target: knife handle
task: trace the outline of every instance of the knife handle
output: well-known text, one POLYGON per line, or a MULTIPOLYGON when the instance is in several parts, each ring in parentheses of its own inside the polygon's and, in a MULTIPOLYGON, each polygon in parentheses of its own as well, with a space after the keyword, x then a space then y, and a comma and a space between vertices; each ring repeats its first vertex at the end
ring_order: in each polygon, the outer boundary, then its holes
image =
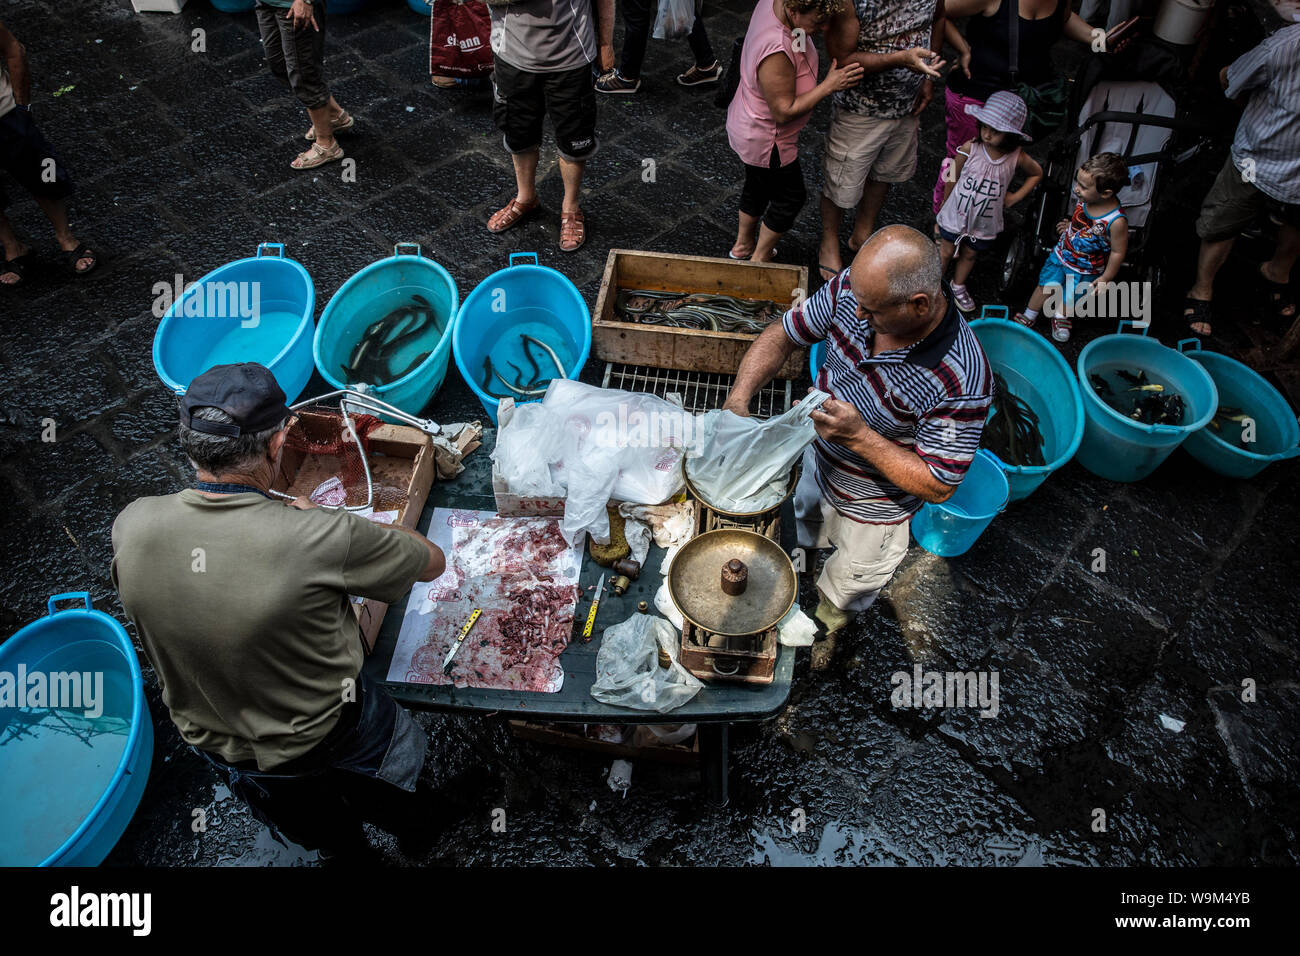
POLYGON ((583 631, 583 636, 584 640, 589 639, 593 633, 594 622, 597 612, 599 604, 599 598, 591 605, 583 631))

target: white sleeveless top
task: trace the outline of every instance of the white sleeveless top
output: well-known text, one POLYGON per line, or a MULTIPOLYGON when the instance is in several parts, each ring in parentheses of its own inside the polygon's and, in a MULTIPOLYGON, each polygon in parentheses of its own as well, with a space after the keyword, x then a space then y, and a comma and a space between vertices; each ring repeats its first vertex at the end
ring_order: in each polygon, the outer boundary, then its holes
POLYGON ((5 64, 0 61, 0 117, 4 116, 15 108, 16 104, 10 79, 5 64))
POLYGON ((945 231, 978 239, 991 239, 1000 234, 1004 226, 1003 218, 1005 197, 1016 171, 1020 150, 1013 150, 998 160, 992 159, 982 142, 975 142, 959 178, 937 217, 937 222, 945 231))

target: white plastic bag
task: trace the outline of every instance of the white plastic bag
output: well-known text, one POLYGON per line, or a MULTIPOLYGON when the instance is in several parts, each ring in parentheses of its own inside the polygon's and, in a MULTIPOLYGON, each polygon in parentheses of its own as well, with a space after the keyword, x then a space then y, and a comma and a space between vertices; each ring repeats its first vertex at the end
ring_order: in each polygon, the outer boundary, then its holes
POLYGON ((679 39, 687 36, 693 28, 696 16, 695 11, 695 0, 659 0, 658 9, 652 36, 656 39, 679 39))
POLYGON ((591 688, 592 697, 602 702, 637 709, 666 713, 690 701, 704 685, 677 661, 677 634, 668 622, 656 616, 636 612, 624 622, 607 628, 604 632, 596 660, 596 679, 591 688), (660 668, 658 661, 658 650, 662 646, 673 660, 669 668, 660 668))
POLYGON ((563 494, 563 486, 552 473, 553 466, 560 461, 564 444, 558 440, 561 423, 539 403, 528 403, 514 407, 511 418, 498 429, 497 441, 491 457, 511 494, 544 497, 557 497, 563 494))
POLYGON ((702 416, 698 430, 701 440, 693 450, 688 468, 694 485, 708 503, 722 510, 736 512, 756 512, 772 507, 786 494, 791 467, 817 434, 809 414, 830 397, 827 393, 813 389, 800 403, 781 415, 766 421, 744 418, 724 410, 711 411, 702 416))

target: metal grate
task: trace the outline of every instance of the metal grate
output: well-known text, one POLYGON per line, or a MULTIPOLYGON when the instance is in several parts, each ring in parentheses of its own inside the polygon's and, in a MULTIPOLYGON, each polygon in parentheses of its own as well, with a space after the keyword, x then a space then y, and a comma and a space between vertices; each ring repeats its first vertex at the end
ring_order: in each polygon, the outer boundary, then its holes
MULTIPOLYGON (((734 375, 654 368, 647 366, 632 366, 619 363, 607 363, 601 387, 648 393, 664 398, 675 393, 681 397, 684 408, 689 412, 698 413, 720 408, 735 381, 734 375)), ((766 419, 791 409, 793 396, 791 381, 778 380, 759 390, 751 402, 750 410, 753 418, 766 419)))

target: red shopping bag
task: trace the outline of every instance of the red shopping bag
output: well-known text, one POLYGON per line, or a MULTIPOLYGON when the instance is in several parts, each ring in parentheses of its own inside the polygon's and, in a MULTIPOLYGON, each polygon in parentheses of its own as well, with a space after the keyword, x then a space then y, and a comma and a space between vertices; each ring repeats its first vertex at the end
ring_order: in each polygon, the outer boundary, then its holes
POLYGON ((490 46, 491 20, 486 4, 480 0, 434 0, 431 14, 430 73, 436 76, 463 77, 481 77, 493 71, 493 58, 490 46))

